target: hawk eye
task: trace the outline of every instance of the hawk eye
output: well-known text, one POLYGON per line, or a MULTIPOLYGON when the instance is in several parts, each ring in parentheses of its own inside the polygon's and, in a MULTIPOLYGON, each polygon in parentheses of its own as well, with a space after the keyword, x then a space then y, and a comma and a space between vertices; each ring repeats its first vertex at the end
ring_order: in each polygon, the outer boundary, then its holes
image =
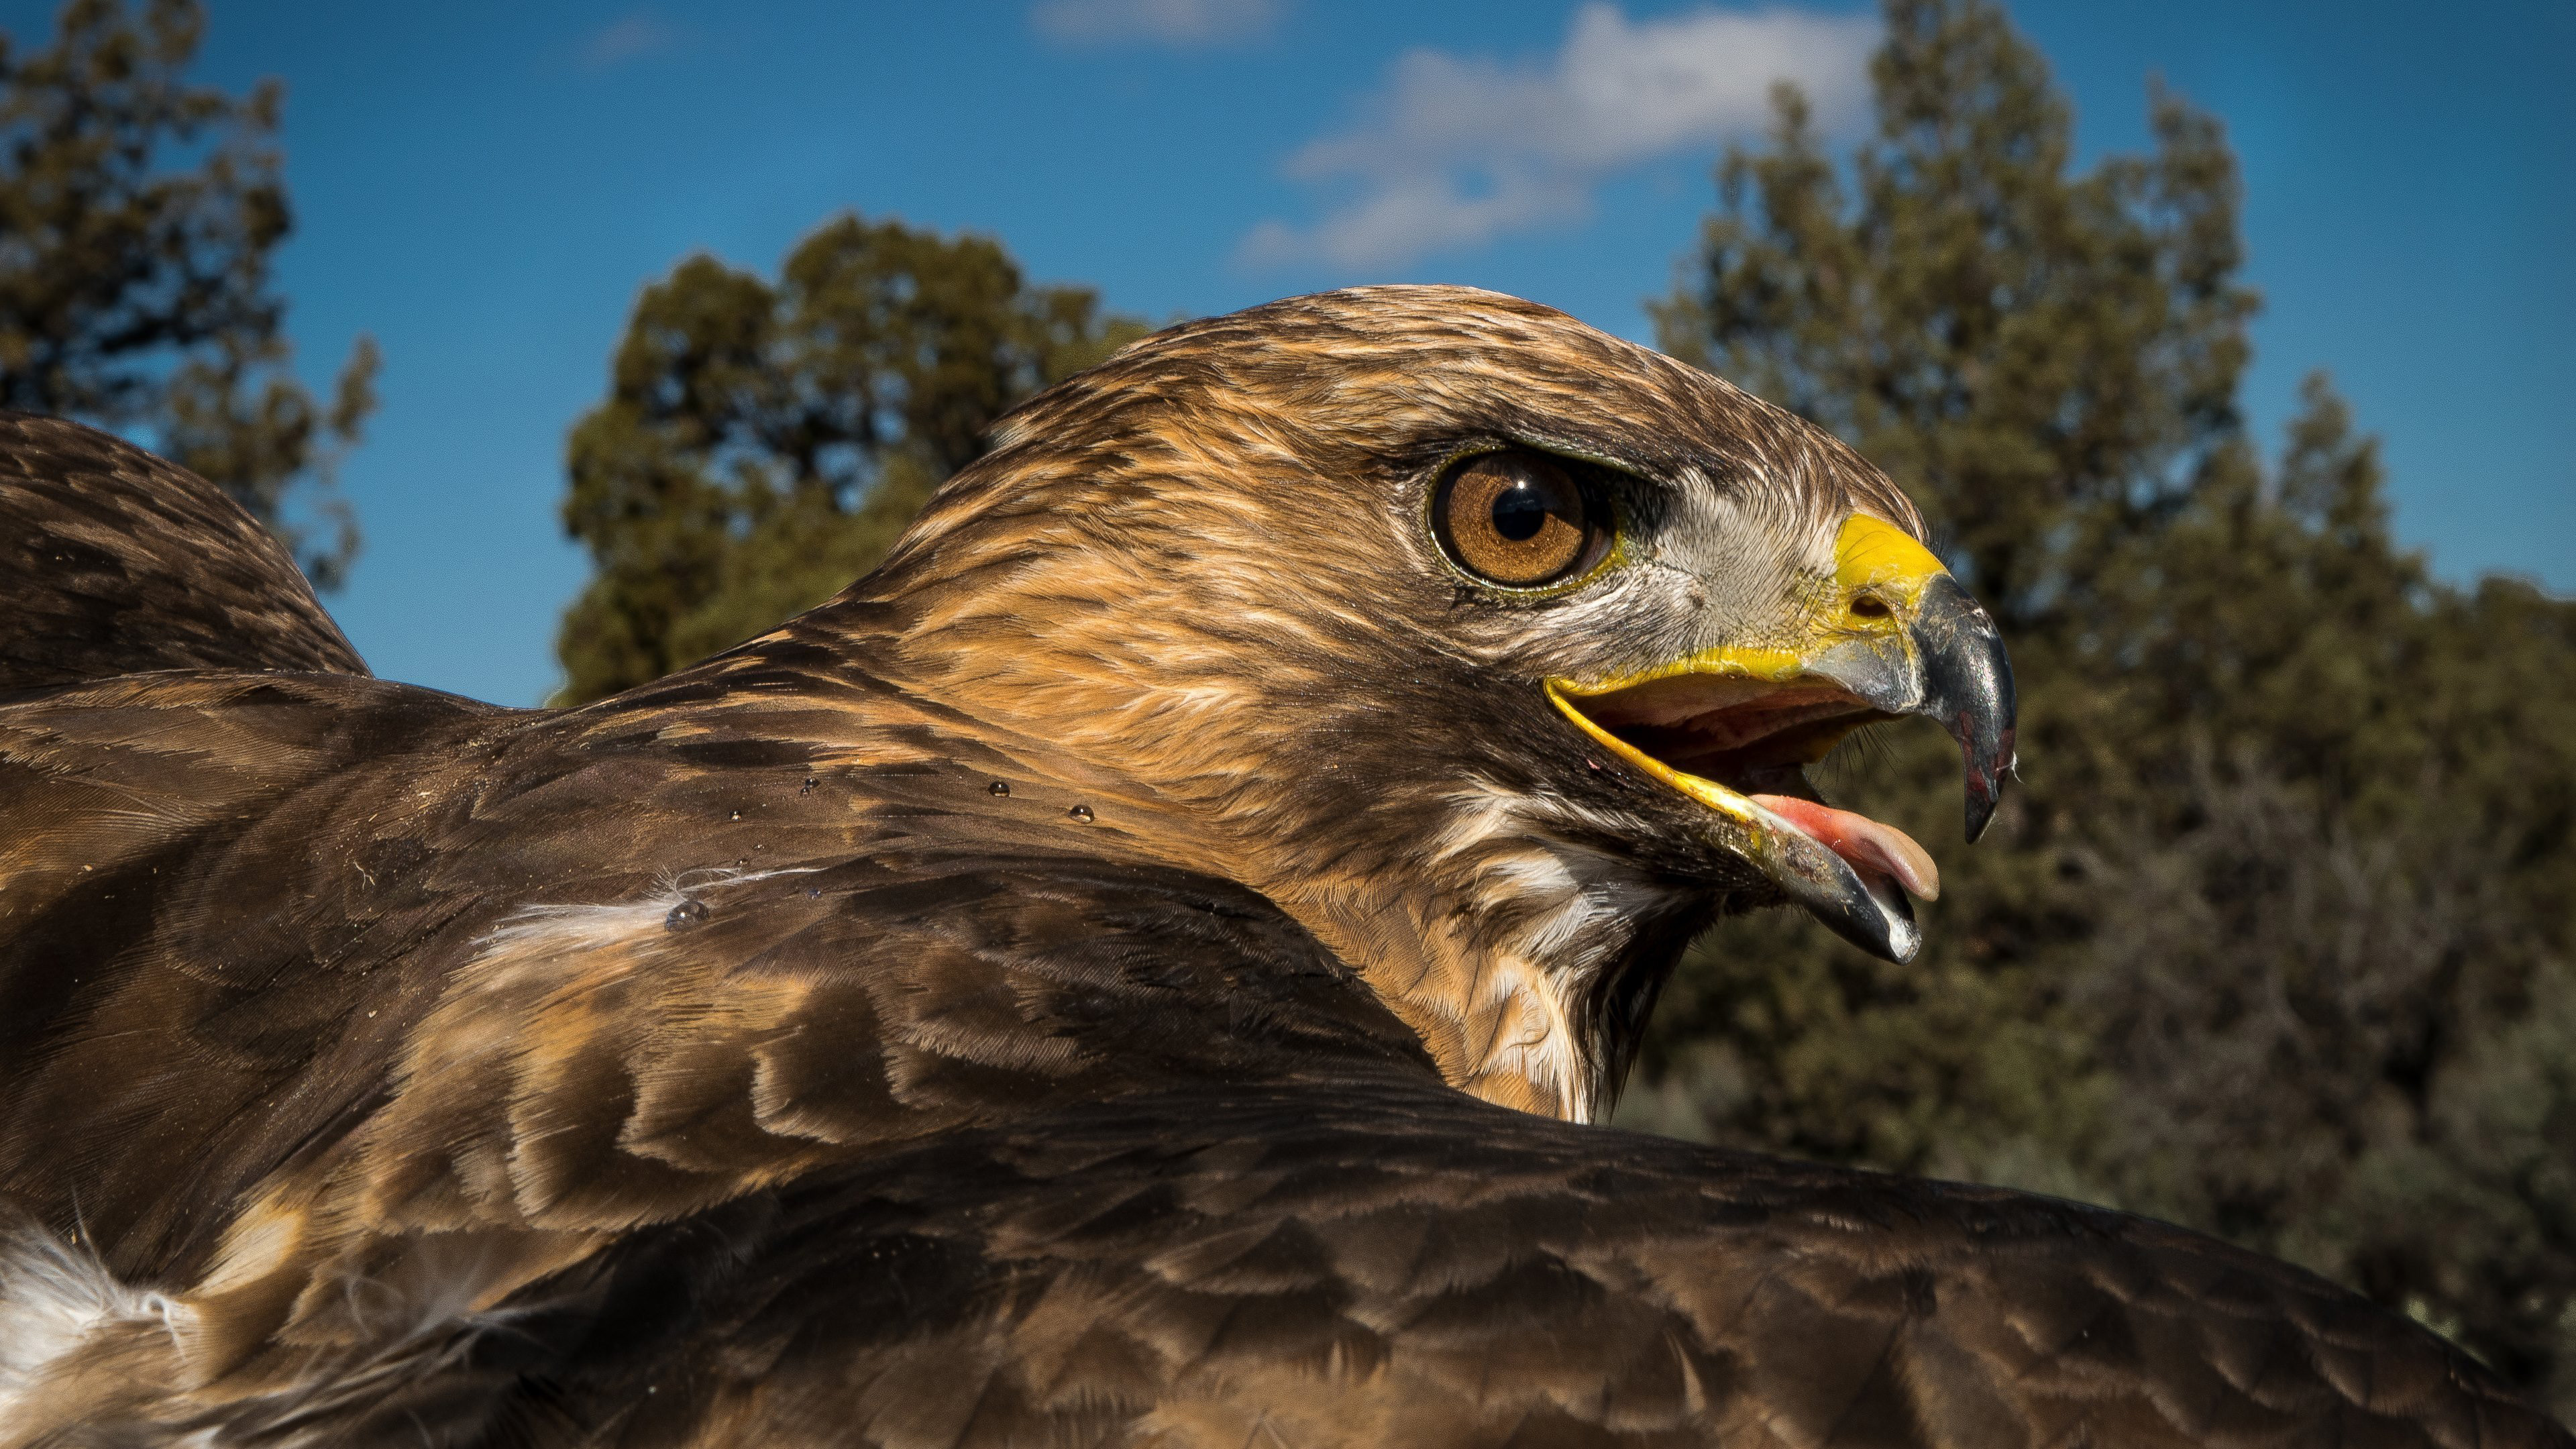
POLYGON ((1526 588, 1553 583, 1596 561, 1609 539, 1598 509, 1562 463, 1534 451, 1510 450, 1480 455, 1466 460, 1444 479, 1433 501, 1434 534, 1452 561, 1471 575, 1505 587, 1526 588))

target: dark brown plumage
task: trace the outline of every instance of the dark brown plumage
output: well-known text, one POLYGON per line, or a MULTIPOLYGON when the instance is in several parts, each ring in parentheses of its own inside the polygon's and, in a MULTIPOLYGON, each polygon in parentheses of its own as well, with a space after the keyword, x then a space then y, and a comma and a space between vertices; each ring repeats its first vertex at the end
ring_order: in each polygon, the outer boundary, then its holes
POLYGON ((305 585, 285 550, 231 499, 201 478, 95 431, 21 414, 0 412, 0 493, 10 527, 0 534, 0 581, 7 581, 10 619, 0 630, 0 690, 66 683, 110 674, 171 669, 294 669, 365 675, 366 667, 305 585))
POLYGON ((73 1445, 2569 1444, 2455 1348, 2310 1276, 2158 1224, 2045 1199, 1721 1153, 1589 1126, 1681 944, 1718 911, 1796 898, 1883 950, 1905 949, 1895 862, 1777 828, 1747 798, 1808 821, 1795 761, 1875 712, 1960 713, 1972 772, 2009 761, 2009 693, 1940 694, 1951 652, 1975 664, 1977 618, 1936 579, 1853 571, 1853 517, 1894 557, 1920 525, 1898 492, 1832 440, 1711 380, 1522 302, 1454 289, 1394 288, 1301 299, 1166 332, 1032 403, 939 497, 883 570, 779 631, 634 693, 572 712, 507 711, 367 677, 276 550, 196 482, 69 424, 10 423, 0 513, 13 536, 82 539, 77 567, 22 549, 1 651, 0 1194, 24 1219, 0 1246, 0 1446, 73 1445), (1456 459, 1511 447, 1551 455, 1617 530, 1617 549, 1544 586, 1497 591, 1448 562, 1425 512, 1456 459))

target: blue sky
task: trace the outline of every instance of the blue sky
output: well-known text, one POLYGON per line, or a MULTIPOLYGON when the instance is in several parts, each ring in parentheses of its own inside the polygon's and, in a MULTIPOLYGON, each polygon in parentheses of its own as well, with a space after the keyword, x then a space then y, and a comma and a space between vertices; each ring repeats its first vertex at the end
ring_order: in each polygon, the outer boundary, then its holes
MULTIPOLYGON (((389 6, 215 0, 202 77, 233 87, 273 74, 288 86, 285 139, 300 228, 281 265, 303 368, 319 386, 362 330, 382 343, 384 407, 343 477, 369 536, 353 581, 329 602, 379 673, 509 703, 533 703, 553 684, 552 627, 585 567, 556 524, 564 430, 603 391, 606 361, 638 288, 699 248, 765 270, 813 224, 840 208, 999 235, 1037 279, 1095 284, 1111 306, 1162 320, 1362 280, 1456 280, 1521 293, 1643 341, 1642 296, 1663 292, 1709 201, 1709 163, 1758 113, 1769 74, 1791 72, 1856 121, 1872 12, 1846 3, 1757 10, 1662 4, 1348 4, 1319 0, 1047 0, 948 5, 484 4, 389 6)), ((2454 580, 2501 568, 2576 589, 2576 85, 2576 6, 2561 0, 2456 7, 2178 0, 2151 7, 2032 2, 2013 7, 2076 101, 2086 155, 2139 145, 2150 72, 2222 116, 2245 163, 2251 279, 2267 296, 2249 401, 2272 435, 2307 369, 2328 367, 2387 450, 2401 534, 2454 580)), ((0 23, 24 44, 49 31, 51 6, 0 0, 0 23)))

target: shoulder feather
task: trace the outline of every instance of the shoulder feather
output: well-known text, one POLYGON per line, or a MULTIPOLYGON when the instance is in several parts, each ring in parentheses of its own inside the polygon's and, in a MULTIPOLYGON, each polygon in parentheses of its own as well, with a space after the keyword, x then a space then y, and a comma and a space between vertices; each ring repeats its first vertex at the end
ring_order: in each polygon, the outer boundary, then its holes
POLYGON ((235 501, 204 479, 98 430, 56 419, 0 412, 0 579, 7 580, 7 607, 0 610, 0 691, 41 687, 127 673, 181 669, 274 670, 367 674, 363 661, 322 608, 286 550, 235 501))

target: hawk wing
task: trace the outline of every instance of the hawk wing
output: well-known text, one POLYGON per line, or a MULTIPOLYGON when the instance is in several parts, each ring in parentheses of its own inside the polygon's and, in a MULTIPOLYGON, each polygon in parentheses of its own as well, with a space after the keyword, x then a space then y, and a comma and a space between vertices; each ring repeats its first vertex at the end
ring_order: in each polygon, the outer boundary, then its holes
POLYGON ((1167 1445, 2442 1445, 2566 1443, 2464 1356, 2321 1281, 2205 1239, 2114 1214, 2002 1192, 1805 1167, 1528 1118, 1416 1083, 1341 1083, 1326 1091, 1275 1084, 1195 1088, 1038 1116, 1003 1130, 961 1134, 730 1205, 693 1231, 647 1234, 527 1302, 612 1322, 690 1327, 606 1348, 594 1329, 567 1336, 565 1399, 635 1442, 830 1444, 1145 1443, 1167 1445))
POLYGON ((0 692, 148 670, 239 669, 368 673, 355 650, 324 611, 285 549, 217 487, 97 430, 55 419, 0 412, 0 577, 18 581, 0 618, 0 692))

